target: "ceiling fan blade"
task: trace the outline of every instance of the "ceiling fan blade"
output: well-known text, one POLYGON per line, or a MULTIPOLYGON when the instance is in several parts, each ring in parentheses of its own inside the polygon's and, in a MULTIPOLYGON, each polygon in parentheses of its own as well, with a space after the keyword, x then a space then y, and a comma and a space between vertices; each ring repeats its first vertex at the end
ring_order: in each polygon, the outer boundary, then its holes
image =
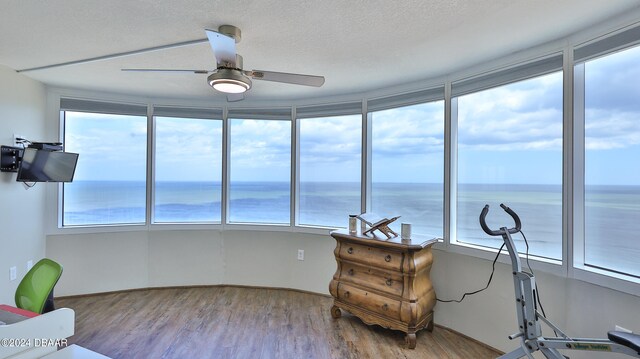
POLYGON ((197 74, 207 74, 212 72, 214 71, 202 70, 180 69, 156 69, 134 68, 124 68, 126 69, 121 69, 121 71, 132 72, 185 72, 197 74))
POLYGON ((25 72, 48 69, 66 66, 82 64, 124 57, 162 50, 198 44, 208 41, 208 39, 198 39, 196 40, 184 41, 182 42, 152 47, 136 50, 117 53, 94 57, 54 64, 16 70, 18 72, 25 72))
POLYGON ((294 84, 309 86, 319 87, 323 85, 326 79, 322 76, 307 75, 279 72, 256 70, 244 72, 254 79, 261 80, 294 84))
POLYGON ((205 29, 210 45, 214 53, 216 60, 218 66, 235 67, 236 65, 236 42, 233 38, 218 32, 211 30, 205 29))
POLYGON ((229 93, 231 94, 227 94, 227 102, 235 102, 242 101, 244 98, 244 94, 242 93, 229 93))

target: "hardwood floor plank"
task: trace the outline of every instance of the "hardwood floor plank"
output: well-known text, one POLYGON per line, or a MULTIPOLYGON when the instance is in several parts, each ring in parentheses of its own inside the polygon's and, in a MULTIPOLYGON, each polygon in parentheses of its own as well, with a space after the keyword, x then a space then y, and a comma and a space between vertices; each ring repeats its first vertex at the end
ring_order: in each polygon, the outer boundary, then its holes
POLYGON ((297 358, 354 358, 395 358, 480 359, 498 357, 500 353, 444 328, 436 327, 433 332, 421 331, 417 332, 417 347, 413 351, 404 347, 404 333, 366 324, 343 310, 342 318, 333 319, 330 314, 333 299, 325 296, 282 289, 251 288, 215 286, 208 287, 154 289, 55 299, 57 306, 73 308, 76 313, 76 334, 68 341, 114 358, 260 358, 264 359, 297 358))

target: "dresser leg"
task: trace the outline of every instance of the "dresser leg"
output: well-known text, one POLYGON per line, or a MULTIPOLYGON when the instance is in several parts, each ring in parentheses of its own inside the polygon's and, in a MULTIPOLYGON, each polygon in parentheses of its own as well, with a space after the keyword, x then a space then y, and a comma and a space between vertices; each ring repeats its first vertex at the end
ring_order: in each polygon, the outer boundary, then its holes
POLYGON ((405 342, 409 350, 410 349, 415 349, 416 345, 416 334, 414 333, 408 333, 405 337, 405 342))
POLYGON ((426 327, 427 331, 432 332, 433 332, 434 328, 434 322, 433 317, 432 317, 426 327))
POLYGON ((336 319, 341 317, 341 309, 334 305, 331 308, 331 314, 332 318, 336 319))

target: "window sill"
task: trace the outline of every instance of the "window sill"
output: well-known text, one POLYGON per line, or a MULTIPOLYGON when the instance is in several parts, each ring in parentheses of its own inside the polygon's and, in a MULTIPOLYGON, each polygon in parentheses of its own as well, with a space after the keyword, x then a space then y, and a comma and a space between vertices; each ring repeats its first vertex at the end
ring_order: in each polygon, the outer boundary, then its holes
POLYGON ((576 264, 572 269, 570 276, 575 279, 590 283, 596 285, 637 296, 640 296, 640 279, 635 277, 621 274, 601 269, 591 267, 580 264, 576 264))
POLYGON ((236 231, 240 230, 253 231, 268 231, 326 235, 328 236, 331 231, 338 228, 327 227, 301 226, 293 226, 280 224, 240 223, 227 224, 215 223, 159 223, 155 224, 125 224, 73 226, 58 228, 51 228, 47 231, 47 235, 87 234, 98 233, 136 232, 147 231, 190 231, 195 230, 236 231))
MULTIPOLYGON (((450 252, 469 256, 484 259, 492 262, 498 252, 498 248, 494 248, 484 247, 466 243, 456 242, 448 245, 444 250, 450 252)), ((557 260, 529 255, 529 263, 534 271, 540 271, 562 277, 566 277, 566 269, 561 260, 557 260)), ((498 260, 499 263, 511 265, 511 261, 507 250, 504 248, 498 260)), ((523 269, 528 269, 526 255, 522 254, 518 254, 521 260, 521 265, 523 269)))

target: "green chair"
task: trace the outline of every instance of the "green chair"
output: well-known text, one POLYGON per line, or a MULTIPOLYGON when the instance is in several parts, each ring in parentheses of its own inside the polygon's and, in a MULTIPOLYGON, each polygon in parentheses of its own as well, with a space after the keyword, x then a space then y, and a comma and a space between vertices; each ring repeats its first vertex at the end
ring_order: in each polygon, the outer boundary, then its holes
POLYGON ((18 286, 15 295, 16 307, 41 314, 49 312, 55 309, 53 302, 53 290, 63 271, 62 266, 55 261, 45 258, 35 264, 22 280, 18 286))

